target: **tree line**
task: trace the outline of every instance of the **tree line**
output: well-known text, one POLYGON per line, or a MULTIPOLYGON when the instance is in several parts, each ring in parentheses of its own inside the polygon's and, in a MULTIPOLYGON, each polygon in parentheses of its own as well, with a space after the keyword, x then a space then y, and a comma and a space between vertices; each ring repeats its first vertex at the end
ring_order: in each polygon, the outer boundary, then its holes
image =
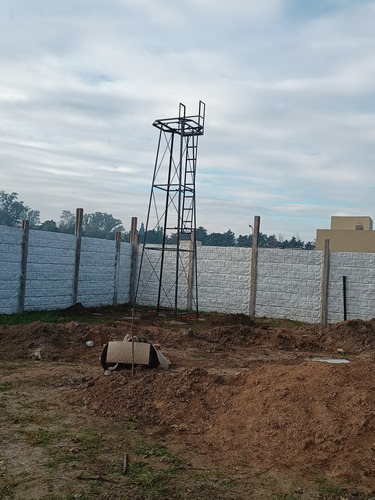
MULTIPOLYGON (((205 246, 251 247, 253 242, 253 234, 236 236, 234 232, 229 229, 223 233, 208 233, 206 228, 199 226, 196 230, 196 239, 205 246)), ((278 240, 275 235, 269 235, 259 232, 258 243, 259 247, 268 248, 292 248, 308 250, 315 250, 315 242, 309 241, 305 243, 298 236, 294 236, 289 240, 285 239, 280 235, 278 240)), ((147 231, 147 243, 161 243, 163 235, 163 228, 159 227, 155 230, 147 231)), ((166 237, 166 243, 171 244, 175 244, 177 240, 177 235, 176 233, 166 237)), ((145 229, 142 222, 139 232, 139 238, 140 242, 144 242, 145 229)), ((190 235, 183 235, 179 238, 183 240, 190 239, 190 235)))
MULTIPOLYGON (((202 241, 202 245, 215 246, 226 246, 251 247, 253 242, 253 234, 245 235, 240 235, 236 238, 234 233, 229 229, 224 233, 215 233, 207 234, 207 230, 202 227, 198 227, 196 233, 197 241, 202 241)), ((269 235, 259 232, 258 243, 259 247, 268 248, 292 248, 310 250, 315 250, 315 242, 310 241, 306 242, 302 241, 299 236, 293 236, 290 240, 284 239, 281 234, 277 239, 275 235, 269 235)))
MULTIPOLYGON (((34 229, 52 232, 57 232, 71 234, 75 234, 75 221, 76 215, 68 210, 62 210, 59 221, 47 220, 41 223, 40 218, 40 211, 31 209, 18 199, 18 194, 14 192, 9 194, 4 191, 0 191, 0 225, 4 225, 14 227, 21 227, 23 220, 29 220, 29 225, 30 229, 34 229)), ((124 232, 124 237, 129 237, 129 233, 126 233, 121 220, 114 218, 111 214, 99 212, 93 213, 84 213, 83 218, 82 231, 84 236, 106 239, 114 239, 116 231, 124 232)))
MULTIPOLYGON (((53 220, 40 221, 40 211, 31 209, 18 199, 18 193, 13 192, 9 194, 4 191, 0 191, 0 225, 15 227, 21 227, 23 220, 29 220, 29 227, 33 229, 71 234, 75 233, 75 214, 68 210, 62 210, 58 223, 53 220)), ((102 212, 83 214, 82 234, 85 236, 106 239, 114 239, 116 231, 120 231, 122 241, 130 242, 130 231, 126 231, 120 219, 116 219, 110 214, 102 212)), ((252 247, 253 234, 235 236, 234 232, 229 229, 223 233, 214 232, 210 234, 204 227, 199 226, 196 231, 196 239, 206 246, 252 247)), ((259 246, 265 248, 293 248, 311 250, 315 249, 315 243, 310 241, 306 243, 297 236, 293 236, 289 241, 281 236, 269 235, 259 232, 259 246)), ((147 243, 161 243, 163 236, 163 227, 147 231, 147 243)), ((141 223, 139 230, 139 242, 144 243, 145 231, 144 223, 141 223)), ((177 233, 167 236, 166 243, 173 244, 177 242, 177 233)), ((181 239, 188 239, 189 235, 182 235, 181 239)))

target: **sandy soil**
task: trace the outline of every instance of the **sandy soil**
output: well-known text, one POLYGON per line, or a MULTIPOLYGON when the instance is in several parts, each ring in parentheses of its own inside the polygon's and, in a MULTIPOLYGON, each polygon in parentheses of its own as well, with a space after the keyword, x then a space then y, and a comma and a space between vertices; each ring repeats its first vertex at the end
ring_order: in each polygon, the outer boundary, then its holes
MULTIPOLYGON (((120 424, 135 422, 135 432, 145 440, 165 446, 184 461, 184 473, 176 476, 175 496, 169 491, 167 498, 256 498, 293 499, 304 498, 366 499, 375 498, 375 320, 366 321, 356 320, 327 326, 286 324, 277 326, 266 318, 254 320, 244 315, 203 315, 204 321, 187 321, 176 324, 165 318, 143 317, 132 321, 128 317, 95 325, 85 323, 94 313, 81 309, 82 319, 65 324, 46 324, 38 322, 26 325, 0 327, 0 351, 4 362, 1 373, 3 388, 0 410, 1 424, 26 434, 20 400, 29 413, 41 401, 46 403, 46 412, 58 412, 72 429, 84 425, 107 434, 106 449, 100 449, 98 459, 120 463, 127 448, 131 460, 131 439, 119 434, 120 424), (104 373, 99 361, 103 345, 132 333, 157 345, 170 362, 170 371, 140 367, 104 373), (203 475, 207 472, 206 481, 199 484, 191 479, 193 473, 203 475), (220 470, 219 479, 208 480, 208 471, 220 470), (350 363, 329 363, 312 359, 346 361, 350 363), (6 392, 7 382, 14 389, 6 392), (86 345, 89 340, 94 342, 93 348, 86 345)), ((0 441, 0 478, 3 482, 2 498, 91 498, 89 491, 82 492, 82 478, 75 472, 60 468, 54 477, 41 466, 43 454, 39 447, 30 448, 19 438, 3 432, 0 441), (71 485, 70 496, 61 492, 68 481, 71 485), (22 486, 21 475, 27 480, 22 486)), ((165 498, 128 485, 124 474, 112 488, 101 488, 95 498, 165 498)), ((75 453, 74 437, 73 443, 62 440, 59 445, 75 453)), ((102 470, 92 477, 98 482, 107 480, 102 470)))

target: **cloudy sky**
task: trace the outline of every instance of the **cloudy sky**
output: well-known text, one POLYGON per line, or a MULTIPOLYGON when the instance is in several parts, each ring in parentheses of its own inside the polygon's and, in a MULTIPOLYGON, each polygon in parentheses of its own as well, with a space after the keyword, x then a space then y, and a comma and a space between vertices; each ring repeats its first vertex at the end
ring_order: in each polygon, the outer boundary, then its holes
POLYGON ((159 131, 151 125, 155 119, 177 116, 179 102, 185 103, 188 114, 197 114, 199 99, 206 103, 205 135, 199 141, 197 176, 197 223, 211 232, 223 232, 230 228, 237 234, 248 234, 255 215, 261 216, 261 232, 288 237, 299 235, 304 241, 314 239, 316 228, 329 228, 331 215, 369 215, 375 219, 375 28, 375 1, 371 0, 101 0, 2 0, 0 4, 0 189, 16 193, 26 205, 41 212, 41 219, 58 221, 62 211, 82 207, 86 212, 105 211, 122 220, 128 230, 132 215, 145 222, 159 131))

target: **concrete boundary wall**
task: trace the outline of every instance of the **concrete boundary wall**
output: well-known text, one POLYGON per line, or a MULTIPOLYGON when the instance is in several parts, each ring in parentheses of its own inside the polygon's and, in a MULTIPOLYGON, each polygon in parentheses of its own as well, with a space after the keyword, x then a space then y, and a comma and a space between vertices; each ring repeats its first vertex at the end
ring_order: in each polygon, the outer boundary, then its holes
MULTIPOLYGON (((25 229, 0 226, 0 314, 11 314, 20 312, 20 297, 22 297, 24 311, 62 309, 72 305, 75 270, 76 236, 32 230, 28 230, 27 260, 25 268, 22 258, 25 240, 25 229), (25 284, 24 295, 20 294, 21 283, 25 284)), ((323 270, 323 252, 288 249, 268 249, 258 248, 255 299, 255 316, 287 318, 314 323, 321 322, 323 270)), ((197 247, 198 273, 199 309, 205 311, 249 314, 250 308, 251 270, 252 249, 235 247, 197 247)), ((77 300, 88 307, 130 302, 131 294, 132 245, 127 243, 83 237, 81 243, 77 300)), ((345 310, 348 319, 360 318, 365 320, 375 317, 375 254, 336 252, 329 252, 328 292, 326 317, 329 323, 343 321, 345 310), (343 283, 347 286, 344 294, 343 283)), ((148 285, 150 296, 143 296, 140 304, 152 305, 155 286, 148 285)), ((186 297, 183 289, 181 307, 186 297)), ((133 266, 135 260, 133 248, 133 266)))
MULTIPOLYGON (((287 318, 314 323, 319 322, 320 317, 322 268, 322 252, 298 250, 270 249, 258 248, 258 257, 255 302, 255 316, 264 316, 280 318, 287 318)), ((199 309, 207 311, 214 311, 249 314, 250 304, 251 260, 252 252, 251 248, 240 248, 200 247, 198 253, 199 309)))
MULTIPOLYGON (((255 316, 263 317, 287 318, 310 323, 319 323, 321 319, 323 294, 322 290, 324 266, 324 253, 320 251, 312 251, 289 249, 270 249, 258 248, 258 257, 255 302, 255 316)), ((204 311, 233 312, 249 314, 251 253, 251 248, 200 247, 198 252, 199 308, 204 311)), ((375 317, 375 254, 336 252, 329 252, 329 261, 327 315, 327 323, 344 321, 344 304, 343 277, 346 276, 346 319, 369 319, 375 317)))
MULTIPOLYGON (((72 305, 75 271, 76 237, 72 235, 34 230, 29 230, 28 243, 23 311, 63 309, 72 305)), ((129 302, 129 292, 131 264, 131 244, 121 242, 119 258, 116 253, 116 241, 82 237, 77 300, 88 307, 114 304, 116 283, 118 286, 116 299, 118 304, 129 302)), ((21 291, 23 229, 0 226, 0 314, 10 314, 21 312, 19 299, 21 291)))
POLYGON ((250 296, 251 260, 251 255, 252 251, 250 248, 230 247, 208 247, 202 246, 197 249, 198 284, 199 302, 199 309, 205 311, 218 311, 228 313, 238 313, 249 314, 250 296))
POLYGON ((344 310, 343 276, 346 276, 346 289, 347 319, 353 319, 360 318, 366 320, 375 317, 375 253, 359 253, 337 252, 330 252, 330 264, 328 293, 327 322, 331 323, 343 320, 344 310))
POLYGON ((260 249, 258 259, 258 269, 255 316, 266 316, 280 318, 286 317, 291 319, 313 323, 318 323, 320 319, 322 292, 323 252, 285 249, 260 249))
POLYGON ((72 303, 72 287, 74 272, 75 238, 73 235, 69 235, 42 231, 30 230, 29 239, 26 276, 25 300, 24 309, 26 311, 46 309, 47 310, 57 309, 69 307, 72 303))
POLYGON ((0 226, 0 309, 0 313, 13 313, 18 312, 19 294, 22 266, 22 250, 23 230, 11 227, 0 226))

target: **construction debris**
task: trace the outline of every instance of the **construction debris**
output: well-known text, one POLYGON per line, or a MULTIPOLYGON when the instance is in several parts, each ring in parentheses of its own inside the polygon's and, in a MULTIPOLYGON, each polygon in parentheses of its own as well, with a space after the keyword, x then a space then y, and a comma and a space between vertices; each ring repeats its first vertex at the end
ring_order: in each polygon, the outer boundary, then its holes
POLYGON ((143 338, 133 337, 133 340, 128 334, 123 341, 113 341, 109 342, 104 346, 100 360, 102 366, 105 371, 112 371, 122 369, 129 369, 136 365, 140 365, 152 368, 157 368, 160 364, 165 370, 169 370, 169 364, 167 360, 161 352, 143 338))

